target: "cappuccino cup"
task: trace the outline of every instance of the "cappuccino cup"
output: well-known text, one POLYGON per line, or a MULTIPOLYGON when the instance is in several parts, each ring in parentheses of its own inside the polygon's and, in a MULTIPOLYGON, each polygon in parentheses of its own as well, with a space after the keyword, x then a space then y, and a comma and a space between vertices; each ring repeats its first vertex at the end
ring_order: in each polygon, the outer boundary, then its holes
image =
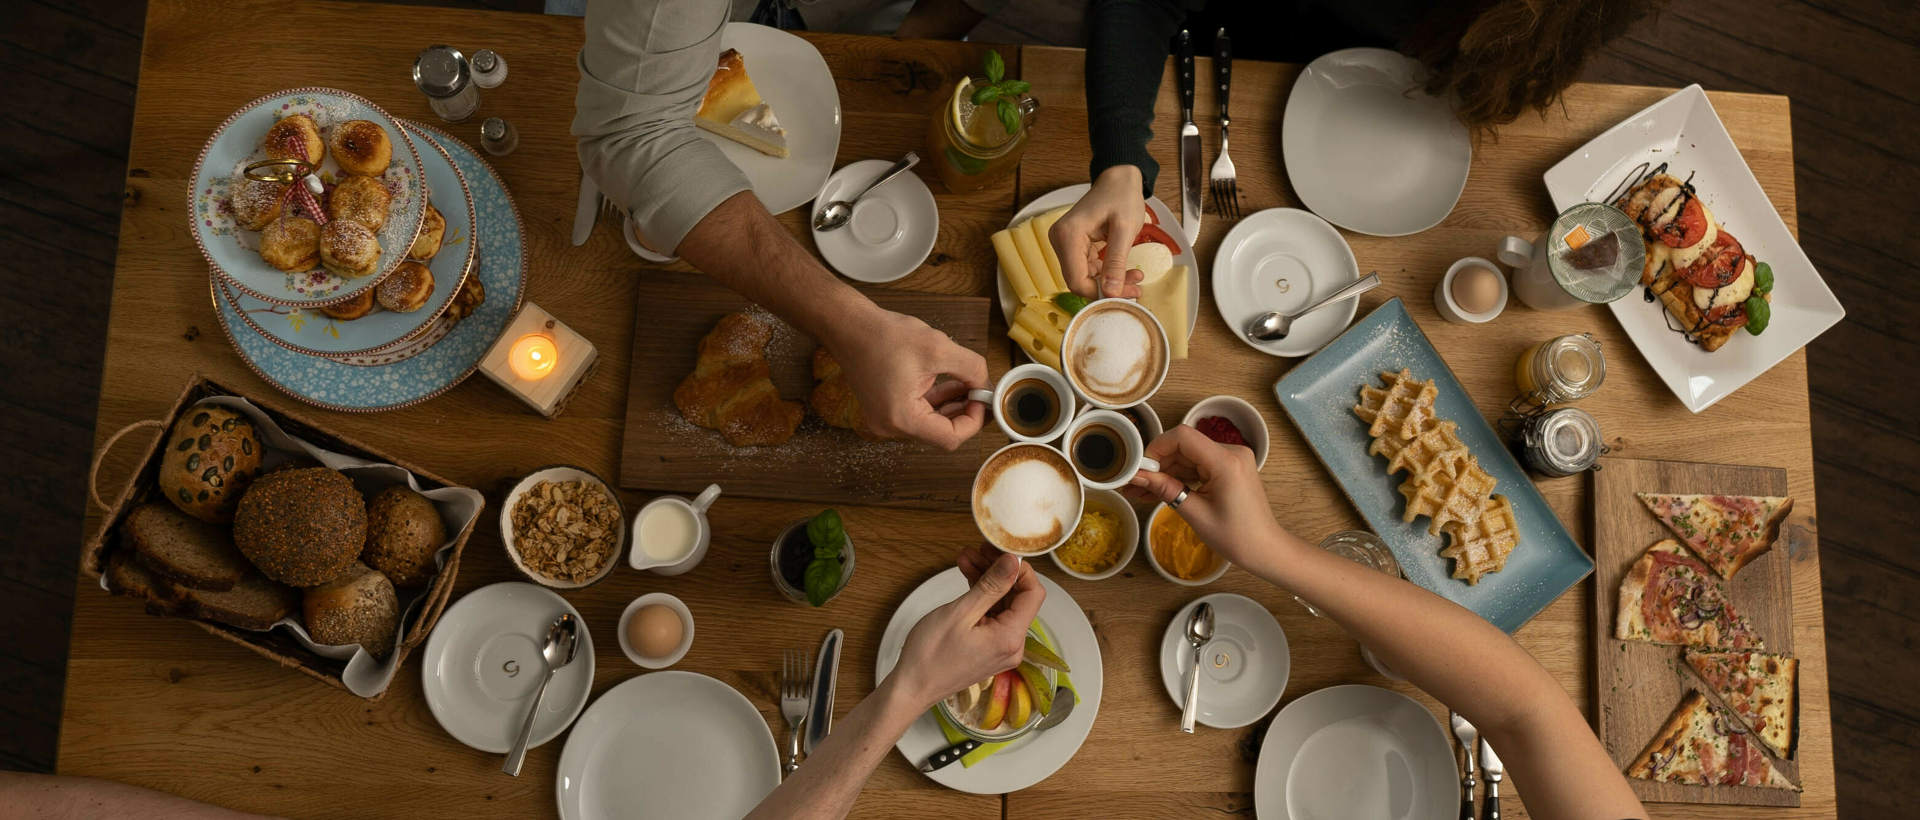
POLYGON ((1044 444, 1018 442, 1005 446, 988 457, 976 475, 971 492, 973 517, 983 537, 1002 551, 1028 557, 1049 553, 1067 540, 1078 525, 1084 500, 1082 484, 1065 454, 1044 444))
POLYGON ((1164 328, 1152 313, 1129 299, 1109 298, 1092 302, 1078 312, 1063 333, 1061 348, 1062 369, 1081 401, 1111 411, 1138 404, 1151 398, 1163 383, 1170 366, 1170 349, 1164 328))
POLYGON ((1092 490, 1111 490, 1127 485, 1139 470, 1159 472, 1159 462, 1145 456, 1145 446, 1139 431, 1125 416, 1113 410, 1095 409, 1078 416, 1067 432, 1064 450, 1081 483, 1092 490))
POLYGON ((1045 364, 1031 363, 1010 369, 999 381, 993 390, 970 390, 968 400, 983 402, 990 408, 997 424, 1010 439, 1019 442, 1048 442, 1059 438, 1072 422, 1075 411, 1074 393, 1065 376, 1045 364))

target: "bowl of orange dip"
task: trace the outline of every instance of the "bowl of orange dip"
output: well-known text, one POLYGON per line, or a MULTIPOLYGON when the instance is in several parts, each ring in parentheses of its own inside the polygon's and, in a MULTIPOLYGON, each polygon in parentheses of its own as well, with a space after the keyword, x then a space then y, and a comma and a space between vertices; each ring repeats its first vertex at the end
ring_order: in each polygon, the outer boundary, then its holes
POLYGON ((1172 507, 1163 502, 1154 507, 1144 534, 1149 562, 1157 574, 1177 584, 1187 586, 1204 586, 1220 578, 1231 565, 1228 561, 1210 548, 1172 507))

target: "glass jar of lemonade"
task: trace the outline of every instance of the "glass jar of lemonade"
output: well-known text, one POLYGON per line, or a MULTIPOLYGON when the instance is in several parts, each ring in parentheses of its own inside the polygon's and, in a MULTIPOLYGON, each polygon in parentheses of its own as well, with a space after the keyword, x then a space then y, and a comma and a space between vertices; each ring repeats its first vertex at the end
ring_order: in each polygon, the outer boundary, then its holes
POLYGON ((983 96, 976 91, 990 85, 986 79, 962 78, 941 99, 941 106, 929 120, 928 154, 942 182, 951 193, 970 193, 990 186, 1009 175, 1016 169, 1027 146, 1030 128, 1036 123, 1039 102, 1023 92, 1004 98, 1012 105, 1012 123, 1004 121, 1000 111, 1001 96, 975 103, 983 96))

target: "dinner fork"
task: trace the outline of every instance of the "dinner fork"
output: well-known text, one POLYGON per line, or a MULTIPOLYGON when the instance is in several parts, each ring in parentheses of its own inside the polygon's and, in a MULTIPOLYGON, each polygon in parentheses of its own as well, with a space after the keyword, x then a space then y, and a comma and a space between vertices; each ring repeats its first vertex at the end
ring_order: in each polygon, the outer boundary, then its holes
POLYGON ((813 665, 810 649, 789 649, 783 655, 780 704, 782 714, 789 726, 789 738, 787 759, 783 766, 783 776, 790 775, 798 768, 801 745, 802 730, 810 707, 813 665))
POLYGON ((1210 186, 1215 212, 1224 218, 1239 219, 1240 213, 1235 170, 1228 151, 1229 122, 1228 103, 1231 75, 1231 44, 1224 27, 1216 34, 1214 63, 1220 109, 1221 150, 1210 172, 1210 186))

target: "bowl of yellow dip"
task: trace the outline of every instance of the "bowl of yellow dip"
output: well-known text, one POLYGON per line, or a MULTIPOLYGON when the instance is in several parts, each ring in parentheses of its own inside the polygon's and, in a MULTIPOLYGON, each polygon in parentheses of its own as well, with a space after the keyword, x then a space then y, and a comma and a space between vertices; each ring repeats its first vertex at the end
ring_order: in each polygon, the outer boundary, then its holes
POLYGON ((1175 509, 1163 502, 1155 507, 1149 517, 1145 537, 1149 561, 1155 571, 1168 580, 1183 586, 1204 586, 1220 578, 1230 566, 1229 562, 1206 545, 1175 509))
POLYGON ((1127 500, 1116 491, 1088 489, 1086 493, 1080 522, 1066 543, 1050 554, 1053 561, 1062 571, 1075 578, 1090 581, 1102 580, 1118 573, 1132 560, 1140 541, 1139 521, 1136 513, 1127 500))

